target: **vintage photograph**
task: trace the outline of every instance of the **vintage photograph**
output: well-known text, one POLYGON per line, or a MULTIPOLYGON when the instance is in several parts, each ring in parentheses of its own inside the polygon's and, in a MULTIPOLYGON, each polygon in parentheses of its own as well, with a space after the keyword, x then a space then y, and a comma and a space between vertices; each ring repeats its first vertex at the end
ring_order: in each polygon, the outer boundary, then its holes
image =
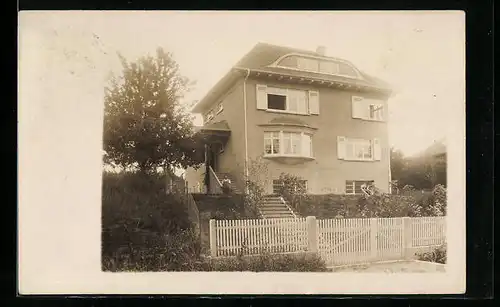
MULTIPOLYGON (((102 270, 107 271, 196 271, 373 272, 443 272, 446 261, 447 157, 446 132, 440 124, 446 118, 443 105, 450 96, 446 91, 453 76, 439 74, 457 63, 447 48, 453 47, 443 29, 425 28, 426 14, 395 14, 386 19, 356 14, 334 17, 318 13, 313 15, 318 27, 309 29, 311 15, 291 15, 286 18, 307 27, 292 37, 284 29, 267 24, 271 35, 246 35, 235 30, 243 23, 232 24, 237 13, 228 13, 218 18, 227 19, 234 37, 222 31, 201 30, 189 39, 176 41, 178 53, 188 53, 183 64, 176 62, 176 55, 159 41, 150 41, 150 51, 129 59, 118 52, 121 65, 106 84, 103 143, 104 154, 102 202, 102 270), (359 18, 370 18, 373 22, 363 24, 363 29, 350 27, 359 18), (317 30, 325 31, 317 45, 312 45, 310 37, 317 30), (186 72, 197 67, 208 73, 194 78, 186 72), (213 39, 213 46, 204 43, 213 39), (196 82, 209 86, 197 87, 196 82)), ((268 22, 281 13, 252 14, 246 21, 253 24, 268 22)), ((177 17, 176 24, 188 24, 193 15, 185 14, 177 17)), ((208 25, 214 16, 207 13, 199 15, 208 25)), ((136 42, 131 41, 125 48, 134 49, 136 42)), ((166 14, 164 27, 172 26, 166 14)))
POLYGON ((73 11, 65 12, 26 12, 20 16, 20 136, 20 183, 19 272, 23 293, 156 293, 327 293, 454 293, 465 290, 465 18, 460 12, 378 11, 73 11))

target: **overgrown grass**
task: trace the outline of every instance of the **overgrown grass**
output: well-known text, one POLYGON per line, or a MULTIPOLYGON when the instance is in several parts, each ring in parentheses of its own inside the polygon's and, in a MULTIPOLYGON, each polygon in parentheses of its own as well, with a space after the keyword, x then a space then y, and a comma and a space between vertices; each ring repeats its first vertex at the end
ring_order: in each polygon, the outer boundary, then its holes
POLYGON ((265 254, 253 256, 241 256, 218 258, 210 259, 202 263, 199 271, 241 271, 262 272, 266 271, 271 272, 324 272, 329 271, 327 268, 325 263, 318 254, 310 253, 280 254, 271 254, 265 253, 265 254))

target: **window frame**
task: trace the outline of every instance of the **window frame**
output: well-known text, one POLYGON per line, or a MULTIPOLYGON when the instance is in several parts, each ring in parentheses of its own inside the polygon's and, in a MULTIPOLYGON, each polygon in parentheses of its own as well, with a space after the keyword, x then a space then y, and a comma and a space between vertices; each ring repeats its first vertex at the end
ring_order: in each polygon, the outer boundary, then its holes
POLYGON ((356 138, 345 138, 345 160, 354 161, 374 161, 374 147, 373 140, 356 138), (360 145, 362 148, 361 157, 358 156, 358 152, 360 145), (349 151, 347 147, 352 146, 352 152, 349 151), (369 152, 370 156, 366 158, 365 154, 369 152), (369 145, 368 150, 362 147, 369 145), (352 153, 352 155, 349 154, 352 153))
POLYGON ((386 122, 386 116, 385 108, 386 110, 386 105, 383 100, 374 99, 368 98, 361 96, 353 95, 351 98, 352 119, 381 122, 386 122), (355 114, 354 110, 360 111, 358 109, 360 103, 362 108, 367 108, 368 110, 364 109, 364 111, 359 114, 355 114), (380 116, 373 116, 371 111, 372 105, 375 109, 375 112, 380 116))
MULTIPOLYGON (((267 106, 266 110, 270 112, 274 112, 291 114, 302 115, 309 115, 309 94, 307 90, 288 88, 284 88, 272 86, 267 86, 266 90, 267 102, 267 106), (269 108, 269 95, 281 96, 285 97, 285 109, 283 110, 279 109, 269 108), (290 104, 291 96, 295 93, 299 93, 299 92, 303 94, 303 99, 297 99, 296 111, 290 110, 290 104), (303 109, 303 112, 299 111, 303 109)), ((299 95, 297 94, 296 99, 299 95)))
POLYGON ((345 180, 344 193, 344 194, 349 195, 360 195, 364 193, 361 190, 360 193, 356 193, 356 189, 358 186, 360 190, 363 184, 375 184, 375 181, 373 180, 345 180), (349 189, 352 189, 352 192, 348 192, 348 185, 348 184, 352 185, 349 187, 349 189), (356 185, 359 184, 359 186, 356 185))
POLYGON ((300 132, 287 130, 272 130, 270 131, 264 131, 264 157, 290 157, 309 158, 313 158, 313 140, 312 134, 304 132, 300 132), (274 133, 278 133, 278 139, 279 149, 277 153, 274 153, 274 142, 273 142, 276 138, 271 137, 274 133), (293 135, 298 135, 300 136, 297 141, 298 148, 297 153, 293 153, 293 135), (304 147, 303 149, 304 139, 306 136, 309 140, 309 150, 308 148, 309 155, 304 155, 304 147), (285 142, 286 137, 289 137, 290 143, 290 153, 286 153, 287 149, 285 148, 287 145, 285 142), (267 153, 266 141, 271 140, 271 153, 267 153))
POLYGON ((297 53, 289 53, 280 57, 274 62, 267 67, 274 67, 291 70, 306 72, 311 72, 326 75, 339 76, 359 80, 364 80, 364 78, 358 69, 350 62, 345 60, 312 55, 297 53), (306 70, 298 68, 299 62, 301 58, 306 59, 315 60, 318 64, 318 70, 306 70), (333 73, 321 72, 320 69, 321 62, 332 62, 338 64, 338 73, 333 73), (281 65, 279 64, 288 57, 294 57, 294 55, 297 59, 297 67, 293 67, 281 65), (352 68, 356 75, 357 76, 348 75, 340 73, 340 64, 344 64, 352 68))

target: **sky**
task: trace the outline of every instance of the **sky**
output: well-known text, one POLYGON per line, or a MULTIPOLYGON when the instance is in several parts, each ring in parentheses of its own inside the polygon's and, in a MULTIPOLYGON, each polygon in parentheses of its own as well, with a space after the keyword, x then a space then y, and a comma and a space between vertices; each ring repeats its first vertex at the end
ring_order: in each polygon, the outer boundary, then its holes
POLYGON ((389 101, 389 136, 391 145, 410 155, 420 152, 437 140, 443 139, 453 131, 449 118, 454 108, 463 108, 465 96, 465 57, 464 14, 460 12, 243 12, 159 12, 97 12, 21 12, 20 17, 20 46, 25 62, 41 68, 29 78, 44 78, 42 71, 61 72, 60 82, 53 82, 49 90, 56 91, 62 84, 71 87, 78 83, 78 90, 92 99, 102 99, 104 85, 111 71, 119 73, 120 66, 115 52, 119 52, 132 61, 143 55, 154 54, 156 48, 161 47, 172 53, 183 75, 196 82, 195 88, 184 98, 186 102, 200 100, 230 68, 258 42, 263 42, 314 51, 320 45, 326 47, 326 55, 344 58, 354 63, 358 68, 391 84, 394 94, 389 101))

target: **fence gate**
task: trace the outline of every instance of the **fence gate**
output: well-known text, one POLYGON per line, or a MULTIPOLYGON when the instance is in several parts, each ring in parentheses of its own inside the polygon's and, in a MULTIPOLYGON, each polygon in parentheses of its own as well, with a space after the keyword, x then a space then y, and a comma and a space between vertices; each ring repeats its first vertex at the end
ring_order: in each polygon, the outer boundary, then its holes
POLYGON ((404 248, 403 239, 404 233, 402 218, 391 218, 389 219, 326 219, 317 221, 318 243, 318 251, 321 256, 329 266, 356 264, 381 260, 402 259, 404 256, 404 248))

